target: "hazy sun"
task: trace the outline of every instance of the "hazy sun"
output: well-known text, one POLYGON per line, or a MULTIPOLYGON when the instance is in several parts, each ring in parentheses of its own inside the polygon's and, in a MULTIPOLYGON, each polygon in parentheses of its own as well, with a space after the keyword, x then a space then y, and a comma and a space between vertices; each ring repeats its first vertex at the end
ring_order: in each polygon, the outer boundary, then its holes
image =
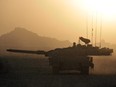
POLYGON ((115 8, 116 10, 116 6, 115 3, 116 5, 116 0, 83 0, 84 5, 87 9, 87 10, 95 12, 93 11, 97 11, 97 12, 102 14, 105 15, 112 15, 116 14, 115 8))
POLYGON ((89 13, 93 13, 97 12, 98 14, 102 14, 104 16, 108 18, 113 18, 116 14, 116 0, 71 0, 72 2, 73 7, 76 8, 79 4, 80 3, 81 8, 83 8, 89 13))

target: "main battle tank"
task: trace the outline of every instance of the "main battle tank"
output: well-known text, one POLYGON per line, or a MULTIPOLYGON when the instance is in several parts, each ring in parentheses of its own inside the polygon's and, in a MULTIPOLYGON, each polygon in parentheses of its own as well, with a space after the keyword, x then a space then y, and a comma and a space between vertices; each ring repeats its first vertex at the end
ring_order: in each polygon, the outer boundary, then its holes
POLYGON ((48 57, 49 59, 49 63, 52 67, 53 73, 58 73, 63 70, 76 70, 80 72, 82 74, 89 74, 89 72, 90 68, 94 68, 93 59, 92 55, 93 56, 108 56, 112 54, 113 53, 113 49, 105 48, 94 47, 88 43, 91 42, 87 39, 81 37, 80 40, 84 42, 85 44, 86 45, 81 45, 80 43, 76 45, 76 42, 75 44, 74 42, 72 47, 62 48, 57 48, 53 50, 47 51, 41 50, 35 51, 25 50, 11 49, 7 49, 7 51, 11 52, 24 53, 35 54, 44 55, 48 57))

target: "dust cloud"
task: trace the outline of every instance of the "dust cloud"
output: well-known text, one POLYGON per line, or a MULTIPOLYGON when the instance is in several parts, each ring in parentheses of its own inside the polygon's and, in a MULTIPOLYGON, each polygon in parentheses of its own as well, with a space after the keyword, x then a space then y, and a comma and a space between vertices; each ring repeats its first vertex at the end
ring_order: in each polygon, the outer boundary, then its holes
POLYGON ((94 62, 95 66, 94 73, 97 74, 116 74, 116 53, 113 53, 112 56, 106 56, 94 57, 94 62))

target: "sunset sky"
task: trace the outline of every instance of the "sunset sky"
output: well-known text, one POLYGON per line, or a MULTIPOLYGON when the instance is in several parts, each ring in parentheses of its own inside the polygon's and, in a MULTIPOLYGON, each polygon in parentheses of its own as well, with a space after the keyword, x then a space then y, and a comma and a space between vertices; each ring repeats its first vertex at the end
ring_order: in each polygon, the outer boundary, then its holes
POLYGON ((97 42, 99 42, 101 19, 102 16, 102 39, 110 43, 116 43, 115 36, 116 38, 116 4, 115 6, 116 0, 0 0, 0 35, 11 31, 16 27, 22 27, 34 32, 42 36, 46 36, 59 39, 60 40, 68 40, 72 42, 74 41, 78 41, 78 37, 81 36, 86 37, 87 19, 88 17, 88 34, 89 38, 91 38, 92 22, 92 17, 93 19, 93 30, 95 34, 95 28, 97 27, 97 42), (97 25, 96 24, 96 18, 97 20, 97 25), (96 15, 97 13, 97 17, 96 15))

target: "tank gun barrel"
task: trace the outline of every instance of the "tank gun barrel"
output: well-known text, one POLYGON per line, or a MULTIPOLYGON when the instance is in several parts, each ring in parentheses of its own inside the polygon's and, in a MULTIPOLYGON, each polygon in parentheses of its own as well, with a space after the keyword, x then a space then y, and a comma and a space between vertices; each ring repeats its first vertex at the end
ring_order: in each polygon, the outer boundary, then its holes
POLYGON ((8 49, 6 50, 10 52, 22 53, 35 54, 39 54, 44 55, 48 52, 46 52, 42 50, 34 51, 28 50, 24 50, 12 49, 8 49))
POLYGON ((76 54, 78 57, 80 55, 85 56, 89 56, 87 55, 92 56, 109 56, 113 53, 113 49, 105 48, 91 47, 92 46, 88 47, 83 46, 85 47, 81 46, 80 47, 78 46, 73 49, 73 47, 71 48, 65 48, 62 50, 63 49, 58 49, 47 51, 40 50, 34 51, 30 50, 26 50, 12 49, 8 49, 6 50, 10 52, 21 53, 36 54, 40 55, 51 56, 58 54, 61 55, 63 53, 65 53, 66 56, 68 53, 72 54, 76 54))

